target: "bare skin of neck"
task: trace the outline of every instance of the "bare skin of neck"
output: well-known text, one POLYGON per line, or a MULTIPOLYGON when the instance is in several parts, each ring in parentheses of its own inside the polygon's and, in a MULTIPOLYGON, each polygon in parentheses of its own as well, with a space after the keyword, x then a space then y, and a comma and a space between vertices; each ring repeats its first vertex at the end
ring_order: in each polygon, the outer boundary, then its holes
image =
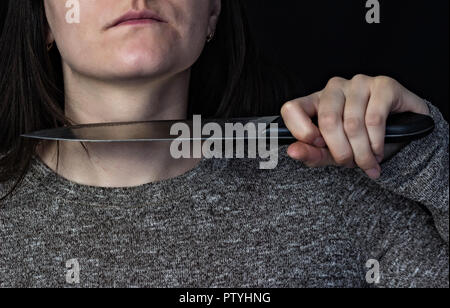
MULTIPOLYGON (((196 167, 200 159, 173 159, 170 154, 170 142, 115 143, 85 143, 87 150, 79 142, 59 142, 59 163, 57 164, 58 152, 56 142, 44 142, 38 148, 38 155, 49 167, 68 180, 84 185, 103 187, 131 187, 168 179, 178 176, 196 167)), ((72 72, 65 72, 66 117, 77 124, 182 119, 187 117, 188 94, 190 71, 185 71, 177 75, 162 79, 150 81, 146 80, 116 81, 105 82, 82 77, 72 72)))

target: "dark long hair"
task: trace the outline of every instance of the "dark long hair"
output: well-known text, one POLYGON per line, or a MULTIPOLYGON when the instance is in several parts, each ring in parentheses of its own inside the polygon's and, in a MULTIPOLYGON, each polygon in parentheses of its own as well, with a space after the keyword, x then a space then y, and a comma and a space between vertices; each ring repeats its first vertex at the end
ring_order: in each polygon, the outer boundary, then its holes
MULTIPOLYGON (((28 170, 31 160, 36 151, 37 142, 20 138, 21 134, 38 130, 53 128, 70 124, 64 115, 64 88, 61 65, 61 57, 55 47, 48 53, 46 43, 48 28, 43 1, 27 0, 2 0, 4 23, 1 33, 0 58, 0 183, 16 178, 15 184, 18 185, 28 170)), ((189 99, 189 114, 200 114, 205 117, 230 117, 273 114, 278 112, 282 102, 287 99, 289 86, 293 84, 290 79, 284 79, 268 66, 264 66, 250 37, 249 27, 245 13, 245 0, 222 0, 222 10, 214 40, 207 45, 199 59, 192 68, 189 99)))

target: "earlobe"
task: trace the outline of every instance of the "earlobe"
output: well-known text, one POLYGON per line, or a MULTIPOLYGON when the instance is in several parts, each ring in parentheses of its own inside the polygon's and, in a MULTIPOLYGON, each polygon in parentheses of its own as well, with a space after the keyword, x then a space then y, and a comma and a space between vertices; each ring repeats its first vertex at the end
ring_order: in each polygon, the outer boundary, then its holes
POLYGON ((49 33, 48 33, 46 42, 47 44, 51 44, 55 41, 53 36, 50 30, 49 33))
POLYGON ((46 41, 47 51, 51 50, 54 44, 54 40, 55 41, 52 32, 51 34, 51 30, 49 28, 46 41))

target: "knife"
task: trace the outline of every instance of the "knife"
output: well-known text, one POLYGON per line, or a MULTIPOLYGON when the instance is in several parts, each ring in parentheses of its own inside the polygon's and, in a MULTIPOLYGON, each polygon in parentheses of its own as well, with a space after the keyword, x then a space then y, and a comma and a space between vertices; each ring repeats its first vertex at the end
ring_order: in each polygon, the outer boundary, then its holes
MULTIPOLYGON (((89 142, 105 143, 112 142, 145 142, 182 140, 211 140, 218 139, 225 140, 225 137, 212 137, 209 135, 200 135, 197 137, 180 138, 179 136, 170 134, 172 126, 176 124, 184 124, 192 130, 196 128, 192 120, 171 120, 169 121, 154 121, 110 123, 78 125, 38 131, 21 135, 22 137, 43 140, 89 142)), ((408 113, 391 114, 387 120, 385 142, 388 143, 406 143, 423 138, 432 133, 435 128, 435 121, 429 116, 407 112, 408 113)), ((212 119, 202 120, 202 125, 213 123, 219 126, 225 133, 226 125, 233 124, 239 124, 246 125, 252 123, 256 125, 265 125, 265 129, 262 136, 269 138, 272 136, 277 136, 279 140, 279 144, 290 144, 297 141, 290 132, 286 126, 281 116, 272 116, 268 117, 239 118, 229 119, 212 119), (274 128, 270 124, 277 124, 278 128, 274 128)), ((261 136, 253 136, 246 134, 243 136, 233 136, 233 140, 243 139, 248 140, 261 138, 261 136)), ((318 120, 316 116, 312 120, 315 125, 318 126, 318 120)))

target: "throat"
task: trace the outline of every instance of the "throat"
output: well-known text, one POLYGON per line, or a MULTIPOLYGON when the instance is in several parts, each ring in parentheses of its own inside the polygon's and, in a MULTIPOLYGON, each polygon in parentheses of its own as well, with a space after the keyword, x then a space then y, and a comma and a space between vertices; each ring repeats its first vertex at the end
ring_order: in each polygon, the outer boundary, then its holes
POLYGON ((55 143, 48 143, 38 148, 38 154, 44 163, 59 175, 68 180, 78 184, 90 186, 110 188, 133 187, 174 178, 183 174, 193 169, 200 163, 201 159, 174 159, 170 154, 170 142, 140 143, 104 143, 88 144, 60 142, 59 146, 55 143))

